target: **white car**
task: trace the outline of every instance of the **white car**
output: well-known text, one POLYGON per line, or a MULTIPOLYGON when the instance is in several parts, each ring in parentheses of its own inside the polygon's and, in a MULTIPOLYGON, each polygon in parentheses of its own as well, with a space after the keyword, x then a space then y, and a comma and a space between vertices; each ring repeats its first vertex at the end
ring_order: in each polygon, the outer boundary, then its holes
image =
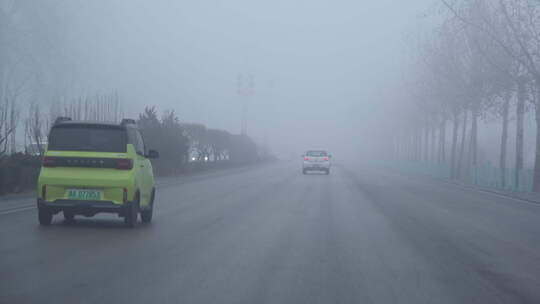
POLYGON ((303 174, 307 174, 308 171, 320 171, 324 172, 328 175, 330 172, 331 164, 330 160, 332 156, 323 150, 311 150, 306 152, 303 156, 303 165, 302 170, 303 174))

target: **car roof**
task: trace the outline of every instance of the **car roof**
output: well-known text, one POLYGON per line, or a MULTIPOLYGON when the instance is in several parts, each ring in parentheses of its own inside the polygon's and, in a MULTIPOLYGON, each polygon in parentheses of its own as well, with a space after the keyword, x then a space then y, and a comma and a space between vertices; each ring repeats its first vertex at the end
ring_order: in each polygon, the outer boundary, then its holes
POLYGON ((137 125, 128 124, 124 124, 111 122, 95 121, 75 121, 71 120, 69 121, 62 121, 57 123, 52 127, 69 126, 100 126, 104 127, 122 129, 131 128, 135 128, 136 126, 137 125))

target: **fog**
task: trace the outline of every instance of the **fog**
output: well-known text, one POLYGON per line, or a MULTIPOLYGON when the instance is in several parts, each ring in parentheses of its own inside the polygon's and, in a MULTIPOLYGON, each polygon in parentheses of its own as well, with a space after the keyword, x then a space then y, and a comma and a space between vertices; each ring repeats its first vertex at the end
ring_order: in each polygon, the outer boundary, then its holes
POLYGON ((540 0, 9 0, 0 0, 0 303, 413 303, 540 303, 540 0))
MULTIPOLYGON (((41 4, 48 9, 36 14, 42 18, 36 27, 47 33, 53 32, 62 44, 60 51, 47 57, 46 69, 52 65, 56 69, 45 84, 54 94, 76 96, 109 90, 118 91, 128 115, 135 116, 146 106, 156 105, 159 110, 174 109, 183 121, 198 122, 235 133, 240 133, 243 101, 248 103, 247 133, 260 143, 266 143, 279 155, 296 155, 308 148, 326 148, 338 155, 352 155, 373 146, 372 141, 383 134, 384 122, 392 112, 392 105, 402 96, 398 85, 403 75, 401 61, 408 48, 404 38, 434 1, 425 0, 405 1, 327 1, 321 0, 299 1, 280 0, 276 1, 119 1, 26 1, 14 5, 31 6, 38 12, 41 4), (255 88, 251 97, 238 95, 238 75, 252 75, 255 88)), ((34 32, 36 42, 46 35, 34 32)), ((39 47, 47 48, 46 42, 39 47)))

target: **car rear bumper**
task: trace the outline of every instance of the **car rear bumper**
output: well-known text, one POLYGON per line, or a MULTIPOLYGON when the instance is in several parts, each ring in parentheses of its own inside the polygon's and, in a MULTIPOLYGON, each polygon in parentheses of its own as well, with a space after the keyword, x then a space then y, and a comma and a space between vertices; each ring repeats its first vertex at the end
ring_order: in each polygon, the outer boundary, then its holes
POLYGON ((122 204, 117 204, 111 201, 90 201, 68 200, 64 199, 52 201, 44 201, 38 198, 37 203, 38 208, 43 209, 47 209, 54 213, 58 213, 62 211, 67 211, 76 214, 92 216, 98 213, 116 213, 120 215, 123 215, 126 209, 130 206, 130 202, 122 204))
POLYGON ((330 164, 321 163, 319 164, 304 164, 303 167, 304 170, 318 170, 322 171, 329 170, 330 168, 330 164))
POLYGON ((324 167, 304 167, 304 170, 311 171, 323 171, 330 170, 330 166, 326 166, 324 167))

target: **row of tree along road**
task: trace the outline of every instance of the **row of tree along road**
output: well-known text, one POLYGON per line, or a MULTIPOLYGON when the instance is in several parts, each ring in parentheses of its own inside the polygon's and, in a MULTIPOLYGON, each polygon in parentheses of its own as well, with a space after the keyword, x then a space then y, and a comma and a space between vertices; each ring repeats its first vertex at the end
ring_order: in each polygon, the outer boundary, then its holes
MULTIPOLYGON (((89 15, 67 1, 38 1, 0 0, 0 193, 19 191, 33 188, 40 164, 40 156, 47 141, 47 134, 54 119, 59 116, 69 116, 76 120, 119 121, 125 116, 119 96, 115 91, 86 96, 91 88, 111 85, 116 87, 114 76, 98 84, 92 80, 105 77, 104 69, 83 68, 80 63, 88 59, 88 49, 84 45, 92 45, 96 42, 80 34, 82 26, 88 26, 86 22, 89 15), (71 96, 85 96, 80 99, 71 96)), ((154 163, 158 175, 173 174, 207 168, 252 162, 259 157, 255 144, 248 136, 234 135, 222 130, 211 129, 199 124, 189 124, 181 122, 173 111, 157 114, 156 109, 150 108, 141 114, 139 122, 147 138, 148 145, 160 151, 162 157, 154 163)))
MULTIPOLYGON (((249 164, 270 157, 261 153, 251 138, 245 135, 232 134, 224 130, 208 128, 202 124, 181 122, 176 113, 172 110, 161 113, 154 107, 148 107, 138 116, 138 125, 144 138, 147 147, 160 151, 160 158, 152 161, 157 175, 174 175, 215 168, 219 168, 249 164)), ((19 122, 9 119, 12 114, 17 120, 20 114, 4 103, 0 113, 8 113, 8 116, 0 116, 0 194, 33 189, 41 164, 41 157, 46 146, 48 131, 53 121, 59 116, 69 116, 76 120, 107 121, 119 121, 123 116, 122 106, 115 93, 96 97, 56 102, 46 112, 37 104, 28 104, 28 113, 21 124, 24 129, 24 136, 17 137, 19 122), (16 144, 20 141, 24 142, 23 149, 16 144)))
POLYGON ((524 136, 528 111, 535 117, 535 128, 530 131, 536 134, 535 156, 531 161, 534 165, 531 191, 540 192, 540 0, 439 0, 439 6, 434 14, 435 24, 432 30, 421 38, 418 45, 414 46, 414 55, 409 73, 416 76, 408 78, 407 84, 410 94, 406 107, 410 109, 407 117, 399 122, 401 131, 395 138, 394 145, 395 155, 401 159, 445 165, 451 178, 474 182, 478 177, 478 168, 482 166, 479 153, 484 147, 479 146, 478 133, 483 121, 499 120, 500 144, 498 151, 488 151, 498 154, 497 184, 501 187, 519 189, 524 168, 524 136), (516 143, 514 147, 509 147, 509 140, 516 143), (514 157, 509 164, 509 155, 514 157), (516 133, 510 134, 509 129, 516 133))

